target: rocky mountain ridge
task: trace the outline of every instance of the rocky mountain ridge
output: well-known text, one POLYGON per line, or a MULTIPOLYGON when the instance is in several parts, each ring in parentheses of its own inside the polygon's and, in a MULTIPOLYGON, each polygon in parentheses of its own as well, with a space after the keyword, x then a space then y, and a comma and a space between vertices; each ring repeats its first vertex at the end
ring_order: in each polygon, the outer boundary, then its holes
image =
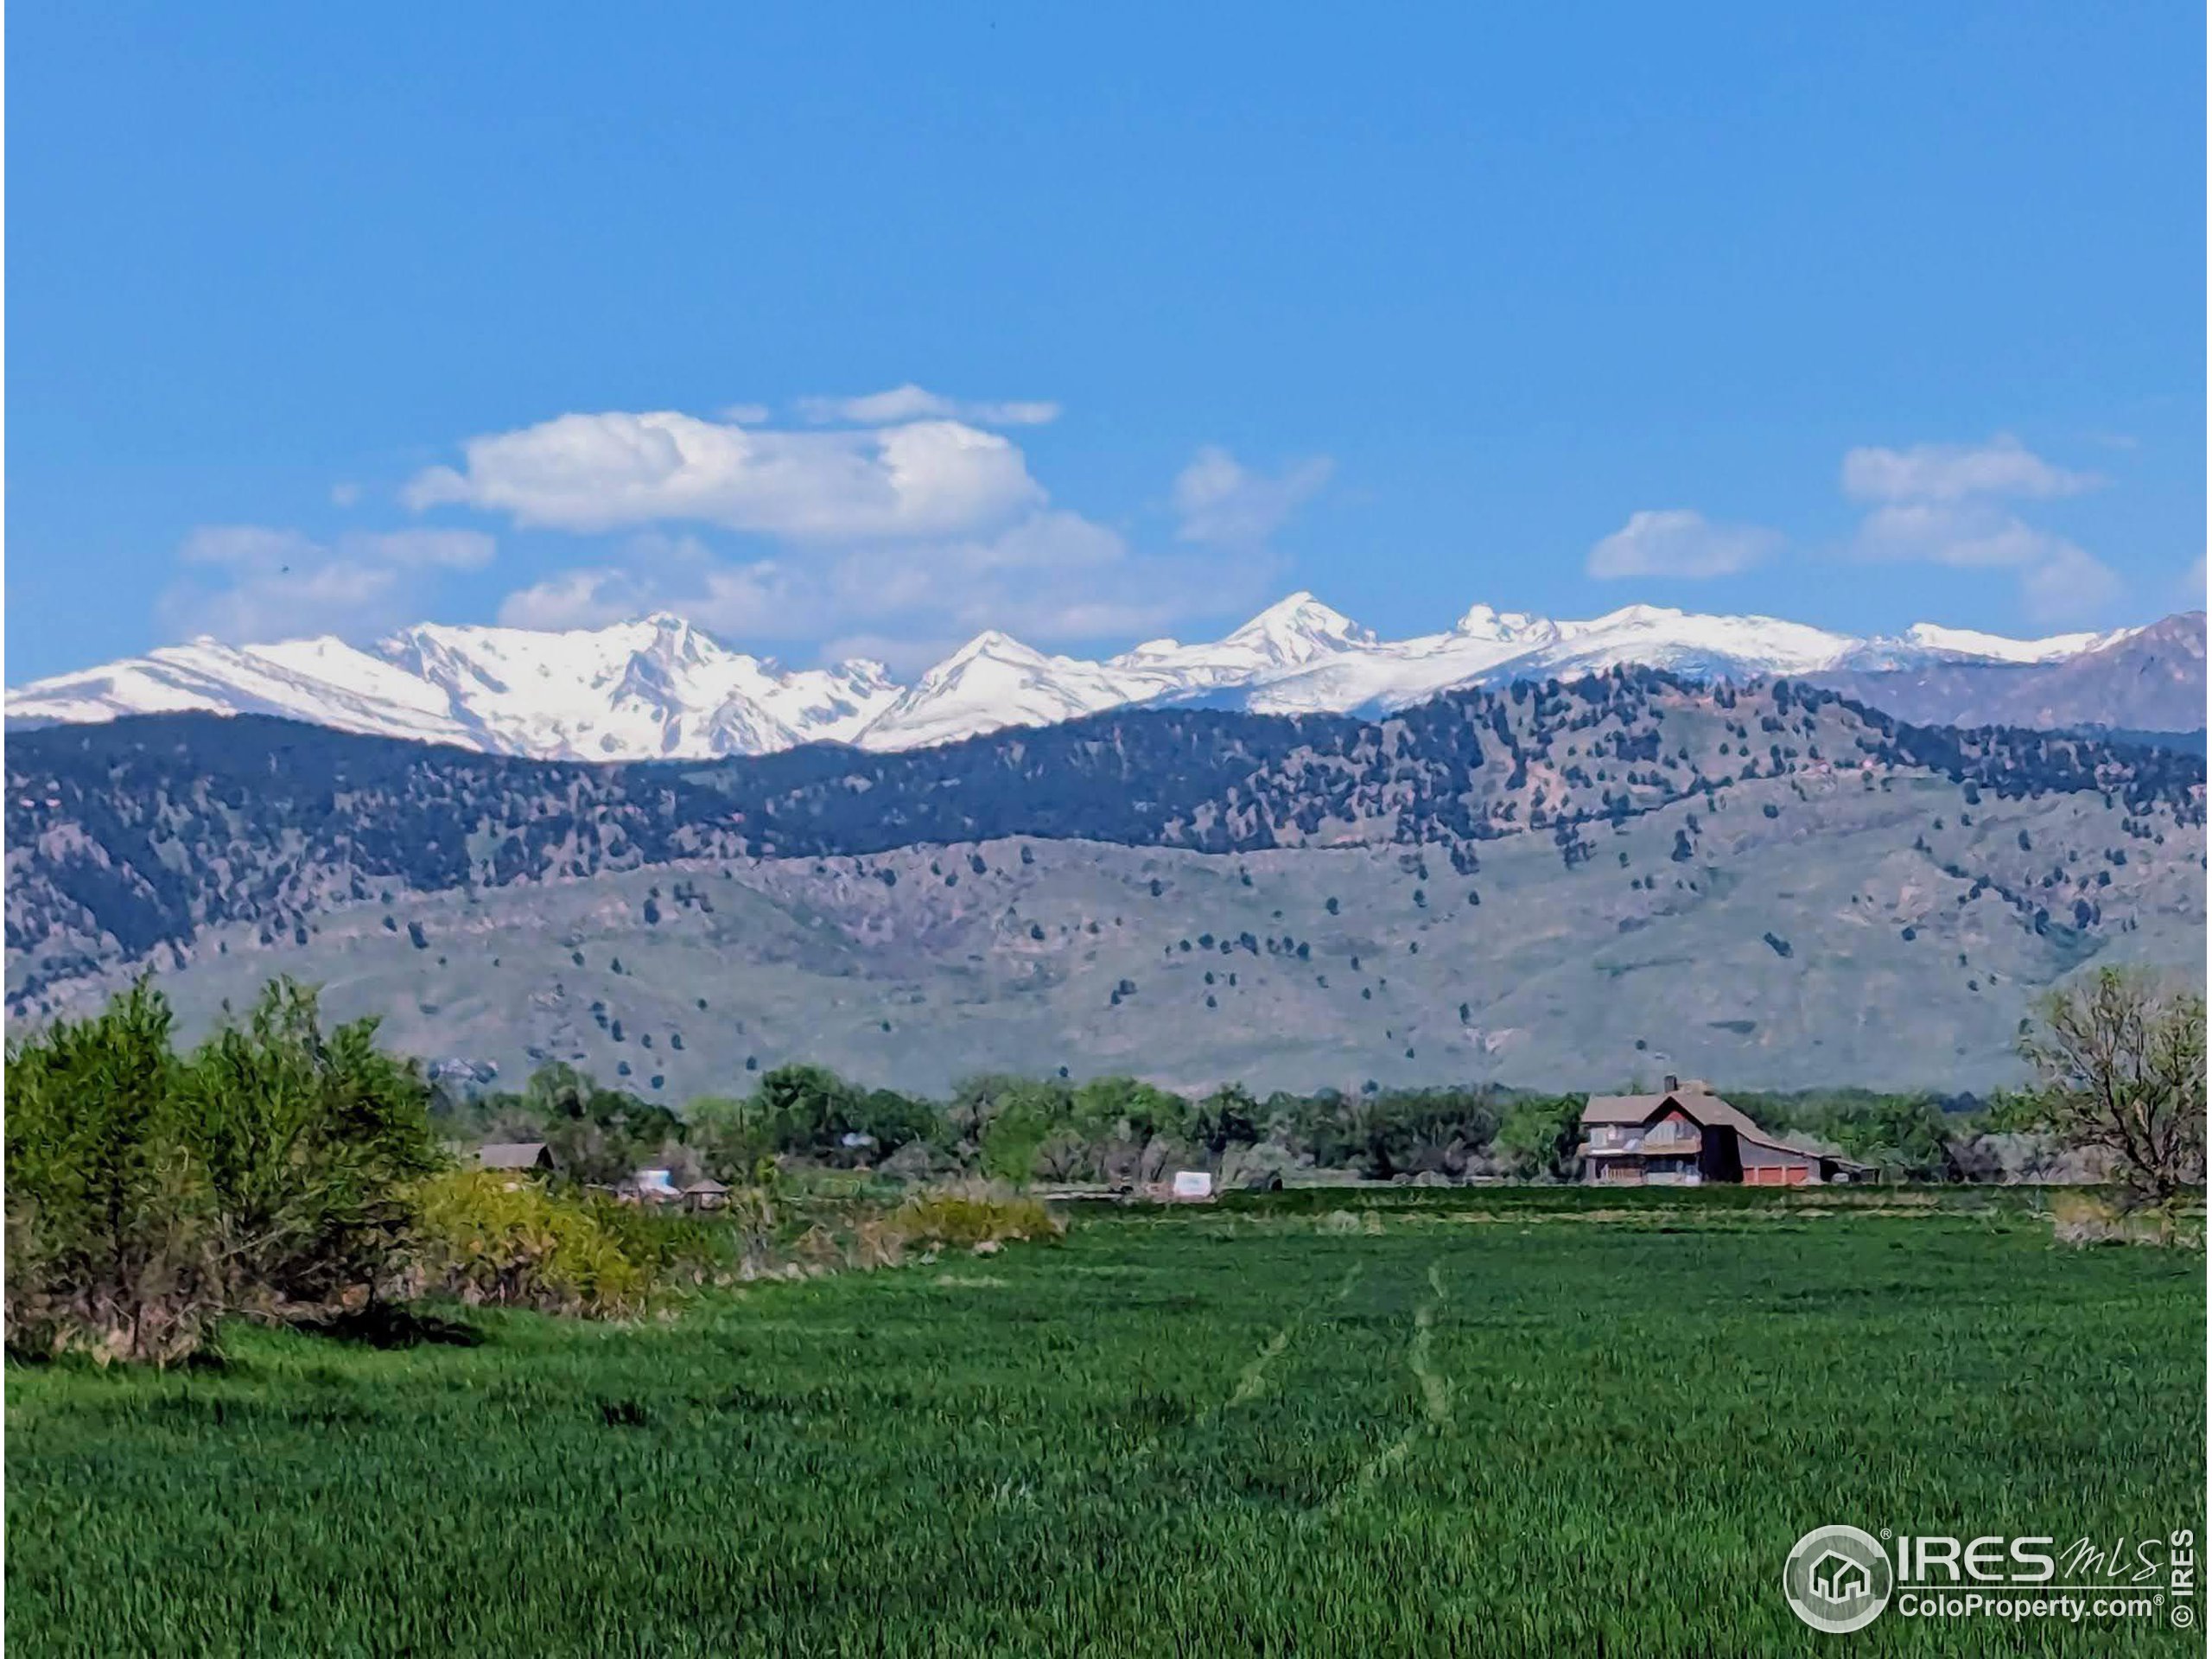
POLYGON ((488 753, 593 761, 756 755, 823 741, 885 752, 933 746, 1012 727, 1048 726, 1118 708, 1196 703, 1259 713, 1384 715, 1456 689, 1573 677, 1621 665, 1651 666, 1706 680, 1785 676, 1824 679, 1878 704, 1888 697, 1925 723, 1978 723, 1976 710, 1996 709, 2004 723, 2195 730, 2203 724, 2203 617, 2171 619, 2152 629, 2023 640, 1920 624, 1895 637, 1859 638, 1771 618, 1700 614, 1638 604, 1586 621, 1558 621, 1474 606, 1450 632, 1391 642, 1300 592, 1216 642, 1151 641, 1097 662, 1046 653, 988 630, 904 686, 873 661, 799 671, 730 649, 683 619, 662 613, 595 630, 562 632, 427 625, 405 630, 365 652, 329 638, 244 647, 203 640, 10 690, 7 715, 12 728, 189 711, 274 715, 355 733, 454 744, 488 753))

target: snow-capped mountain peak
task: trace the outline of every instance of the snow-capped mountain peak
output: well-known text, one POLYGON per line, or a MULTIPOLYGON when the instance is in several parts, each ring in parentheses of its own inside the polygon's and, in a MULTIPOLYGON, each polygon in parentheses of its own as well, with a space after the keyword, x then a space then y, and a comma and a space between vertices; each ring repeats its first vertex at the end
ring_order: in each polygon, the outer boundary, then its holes
POLYGON ((1149 683, 1143 673, 1040 652, 996 630, 988 630, 927 671, 857 735, 864 747, 889 749, 925 747, 1007 727, 1051 724, 1145 698, 1133 693, 1133 686, 1149 683))
POLYGON ((1110 660, 1114 664, 1133 664, 1173 656, 1183 650, 1181 644, 1174 639, 1164 637, 1143 642, 1110 660))
POLYGON ((728 653, 723 647, 695 627, 688 620, 666 613, 655 613, 644 619, 643 626, 651 632, 648 642, 639 648, 639 655, 652 655, 667 662, 696 664, 728 653))
POLYGON ((1928 623, 1916 623, 1905 631, 1904 639, 1916 650, 1959 658, 2034 664, 2056 661, 2118 642, 2135 631, 2124 629, 2104 633, 2076 632, 2027 640, 2017 640, 1978 631, 1952 628, 1928 623))
POLYGON ((1548 643, 1559 636, 1559 626, 1550 620, 1516 612, 1500 612, 1487 604, 1478 603, 1471 607, 1458 621, 1453 632, 1468 638, 1497 643, 1528 644, 1548 643))
POLYGON ((1026 665, 1047 664, 1053 659, 998 629, 985 629, 924 674, 923 683, 953 673, 969 664, 985 659, 1026 665))
POLYGON ((1247 647, 1274 663, 1304 663, 1327 652, 1374 643, 1374 635, 1302 589, 1267 608, 1224 639, 1223 645, 1247 647))
POLYGON ((1120 707, 1198 699, 1264 712, 1389 712, 1458 687, 1527 678, 1567 678, 1627 663, 1734 678, 1888 670, 1935 664, 2033 664, 2062 662, 2129 638, 2132 631, 2024 640, 1922 623, 1893 636, 1861 639, 1770 617, 1704 614, 1637 603, 1590 620, 1563 621, 1475 604, 1448 632, 1386 641, 1301 590, 1212 643, 1155 639, 1102 662, 1046 653, 994 628, 978 634, 906 687, 867 659, 800 671, 731 649, 683 617, 662 612, 598 628, 546 632, 511 627, 425 624, 399 631, 365 652, 329 637, 238 647, 204 639, 10 691, 10 720, 78 722, 183 709, 272 714, 344 729, 550 759, 611 760, 759 753, 822 741, 893 750, 941 743, 1007 727, 1049 724, 1120 707))
POLYGON ((1859 642, 1851 637, 1771 617, 1705 614, 1637 603, 1586 621, 1559 624, 1561 651, 1554 654, 1560 669, 1581 670, 1633 662, 1697 673, 1741 675, 1748 665, 1754 673, 1802 673, 1830 667, 1859 642))

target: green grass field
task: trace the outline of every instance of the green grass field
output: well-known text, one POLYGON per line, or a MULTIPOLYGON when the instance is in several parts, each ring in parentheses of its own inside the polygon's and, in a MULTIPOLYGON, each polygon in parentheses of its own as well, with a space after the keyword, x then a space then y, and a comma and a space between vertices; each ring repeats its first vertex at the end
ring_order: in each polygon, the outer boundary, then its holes
POLYGON ((1883 1620, 1859 1637, 1818 1637, 1795 1622, 1778 1587, 1785 1553, 1811 1527, 2203 1537, 2204 1258, 2190 1250, 2052 1249, 2047 1227, 2014 1206, 1837 1213, 1714 1192, 1621 1208, 1572 1194, 1428 1193, 1080 1216, 1065 1244, 749 1291, 643 1328, 486 1318, 485 1343, 379 1351, 303 1335, 234 1332, 226 1363, 160 1376, 12 1365, 8 1375, 8 1635, 20 1654, 1558 1654, 2198 1651, 2201 1631, 1883 1620))

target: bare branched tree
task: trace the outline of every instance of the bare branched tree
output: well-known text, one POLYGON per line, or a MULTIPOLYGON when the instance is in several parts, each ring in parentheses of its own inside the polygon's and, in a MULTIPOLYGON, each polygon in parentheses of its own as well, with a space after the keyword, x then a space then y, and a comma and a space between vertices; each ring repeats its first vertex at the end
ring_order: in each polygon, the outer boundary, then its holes
POLYGON ((2041 1006, 2042 1027, 2022 1037, 2020 1050, 2037 1074, 2037 1102, 2045 1120, 2067 1146, 2104 1153, 2131 1203, 2164 1203, 2204 1178, 2206 1139, 2206 1002, 2201 994, 2169 988, 2147 972, 2107 968, 2069 988, 2052 993, 2041 1006))

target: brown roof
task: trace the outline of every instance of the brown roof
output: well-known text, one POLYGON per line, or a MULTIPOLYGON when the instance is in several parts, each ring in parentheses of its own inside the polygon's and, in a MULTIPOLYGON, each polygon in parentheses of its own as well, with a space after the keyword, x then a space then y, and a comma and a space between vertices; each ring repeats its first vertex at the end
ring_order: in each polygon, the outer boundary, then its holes
POLYGON ((1756 1146, 1802 1158, 1826 1159, 1859 1170, 1868 1167, 1803 1141, 1764 1130, 1745 1114, 1699 1083, 1655 1094, 1591 1096, 1581 1116, 1583 1124, 1643 1124, 1673 1106, 1702 1127, 1727 1127, 1756 1146))
POLYGON ((480 1166, 495 1169, 526 1169, 550 1161, 546 1143, 488 1143, 478 1148, 480 1166))
POLYGON ((1779 1153, 1791 1158, 1803 1160, 1817 1165, 1824 1157, 1829 1156, 1812 1147, 1757 1131, 1738 1131, 1738 1141, 1765 1151, 1779 1153))
POLYGON ((1701 1127, 1730 1127, 1745 1135, 1763 1135, 1758 1126, 1741 1111, 1701 1086, 1689 1086, 1655 1094, 1591 1096, 1580 1117, 1584 1124, 1642 1124, 1670 1107, 1678 1109, 1701 1127))

